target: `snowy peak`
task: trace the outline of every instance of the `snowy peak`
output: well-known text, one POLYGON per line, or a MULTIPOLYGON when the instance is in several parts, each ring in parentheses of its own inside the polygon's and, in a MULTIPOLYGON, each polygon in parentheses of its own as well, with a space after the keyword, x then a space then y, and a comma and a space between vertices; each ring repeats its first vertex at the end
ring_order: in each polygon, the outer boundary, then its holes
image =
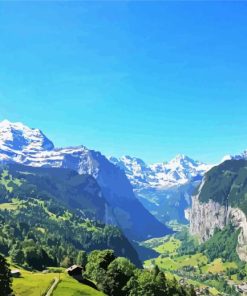
POLYGON ((172 165, 177 166, 177 167, 182 166, 195 166, 199 163, 198 162, 183 154, 179 154, 176 156, 169 162, 171 166, 172 165))
MULTIPOLYGON (((38 129, 30 128, 21 123, 13 123, 5 120, 0 123, 0 159, 5 162, 12 161, 21 163, 27 165, 36 166, 69 167, 76 170, 80 173, 88 173, 97 178, 98 172, 98 167, 96 159, 98 155, 92 156, 93 151, 89 150, 85 147, 75 147, 55 149, 53 143, 38 129)), ((179 154, 169 162, 157 163, 149 165, 139 158, 128 156, 124 156, 118 159, 113 157, 109 158, 111 162, 121 168, 125 173, 135 189, 150 187, 153 188, 168 188, 183 184, 195 179, 200 179, 203 175, 211 166, 196 161, 185 155, 179 154)))
MULTIPOLYGON (((81 174, 88 174, 94 177, 101 188, 104 197, 110 207, 106 211, 105 220, 107 224, 115 224, 119 226, 127 236, 136 240, 143 240, 152 237, 162 236, 170 231, 165 225, 161 223, 152 216, 136 198, 131 185, 128 179, 123 171, 113 164, 102 154, 93 150, 90 150, 83 146, 62 148, 55 148, 52 142, 38 129, 32 129, 20 123, 12 123, 8 121, 4 121, 0 123, 0 163, 18 163, 34 167, 47 167, 66 168, 74 170, 81 174)), ((128 158, 125 159, 127 164, 128 158)))
POLYGON ((197 176, 201 176, 212 166, 204 164, 198 161, 196 161, 189 157, 184 155, 177 155, 176 157, 169 162, 166 166, 167 169, 171 172, 176 172, 178 175, 180 179, 184 179, 185 182, 190 179, 197 176))
POLYGON ((109 161, 110 160, 113 163, 118 166, 125 171, 129 172, 127 173, 132 173, 132 172, 136 175, 141 175, 147 168, 147 166, 144 161, 138 158, 134 157, 126 156, 124 156, 119 159, 118 159, 114 157, 110 157, 109 161))
POLYGON ((52 150, 54 147, 53 143, 38 129, 30 128, 19 122, 13 123, 7 120, 3 120, 5 121, 0 122, 0 150, 6 150, 28 152, 34 152, 48 150, 52 150))
POLYGON ((211 168, 211 166, 194 160, 189 157, 185 155, 179 154, 169 162, 165 162, 148 165, 145 162, 138 158, 128 156, 124 156, 118 159, 114 158, 110 158, 111 161, 125 171, 125 172, 135 189, 138 189, 146 187, 161 188, 166 188, 173 187, 179 185, 184 184, 194 179, 199 179, 203 176, 205 172, 211 168))

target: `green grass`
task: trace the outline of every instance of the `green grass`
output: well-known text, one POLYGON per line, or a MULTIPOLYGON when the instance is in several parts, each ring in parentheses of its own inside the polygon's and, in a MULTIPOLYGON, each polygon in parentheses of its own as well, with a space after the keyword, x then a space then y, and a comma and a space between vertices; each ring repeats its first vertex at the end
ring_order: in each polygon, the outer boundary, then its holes
POLYGON ((11 192, 13 191, 13 187, 10 185, 11 183, 16 185, 19 186, 22 184, 21 180, 14 178, 10 175, 9 174, 7 170, 3 170, 2 175, 1 173, 0 183, 4 185, 7 191, 11 192))
POLYGON ((18 203, 14 203, 8 202, 10 203, 4 203, 0 204, 0 210, 7 210, 12 211, 10 210, 15 210, 17 209, 19 204, 18 203))
POLYGON ((41 295, 50 287, 52 283, 54 278, 58 276, 58 274, 56 273, 48 273, 44 274, 36 272, 34 273, 28 271, 22 270, 21 271, 21 277, 19 278, 14 278, 13 281, 13 288, 15 296, 37 296, 41 295))
POLYGON ((103 296, 104 294, 86 285, 80 283, 71 277, 65 274, 64 273, 61 277, 61 281, 56 288, 53 293, 53 296, 78 296, 82 295, 89 296, 103 296))
POLYGON ((163 259, 161 255, 158 258, 147 260, 143 263, 145 267, 149 267, 154 264, 157 264, 161 269, 166 270, 177 270, 182 268, 186 266, 193 266, 195 267, 201 264, 206 264, 208 260, 206 256, 200 253, 196 253, 196 254, 189 256, 190 255, 178 256, 179 257, 174 256, 173 258, 169 257, 164 257, 163 259))
POLYGON ((193 255, 186 255, 175 258, 176 262, 181 266, 187 266, 189 265, 194 266, 194 267, 199 265, 200 264, 206 264, 208 261, 207 257, 201 253, 197 253, 193 255))
POLYGON ((169 241, 166 242, 162 244, 157 247, 154 248, 154 250, 161 254, 163 253, 176 254, 177 249, 180 247, 181 243, 180 241, 172 236, 173 237, 170 237, 169 241))
MULTIPOLYGON (((178 281, 185 278, 187 283, 200 288, 208 287, 211 296, 222 295, 219 291, 222 287, 220 287, 218 282, 214 280, 209 280, 205 281, 204 275, 209 273, 214 274, 220 274, 227 279, 226 273, 227 269, 237 269, 237 263, 227 261, 217 258, 212 262, 210 262, 210 258, 203 252, 199 253, 196 248, 193 255, 178 255, 183 249, 183 244, 194 240, 194 244, 197 245, 198 243, 195 237, 191 237, 190 235, 182 235, 188 232, 185 226, 181 231, 181 233, 160 238, 155 238, 142 242, 142 245, 151 248, 160 254, 159 257, 147 260, 144 263, 144 268, 149 269, 156 265, 165 272, 167 279, 171 280, 175 277, 178 281), (190 266, 194 268, 185 268, 190 266)), ((235 283, 238 283, 236 275, 232 275, 231 278, 235 283)))
POLYGON ((35 229, 44 234, 46 233, 46 229, 41 227, 38 227, 35 229))
POLYGON ((212 262, 203 267, 202 270, 204 273, 208 272, 215 273, 219 273, 224 272, 228 269, 235 269, 237 268, 237 264, 234 262, 224 262, 224 264, 220 258, 219 258, 217 259, 216 259, 212 262))
POLYGON ((215 288, 209 288, 209 291, 213 296, 220 295, 220 292, 215 288))
POLYGON ((55 296, 75 296, 79 295, 92 296, 104 296, 104 294, 86 285, 80 283, 62 271, 64 270, 60 268, 51 268, 51 271, 61 271, 60 275, 56 272, 43 273, 37 272, 31 272, 18 267, 19 266, 11 265, 11 269, 19 269, 21 272, 21 278, 13 278, 13 288, 15 296, 38 296, 43 295, 52 284, 55 278, 60 278, 60 282, 54 291, 52 295, 55 296))
POLYGON ((160 246, 165 243, 169 241, 170 236, 166 236, 164 237, 154 238, 143 241, 140 243, 141 245, 146 247, 149 248, 153 249, 160 246))

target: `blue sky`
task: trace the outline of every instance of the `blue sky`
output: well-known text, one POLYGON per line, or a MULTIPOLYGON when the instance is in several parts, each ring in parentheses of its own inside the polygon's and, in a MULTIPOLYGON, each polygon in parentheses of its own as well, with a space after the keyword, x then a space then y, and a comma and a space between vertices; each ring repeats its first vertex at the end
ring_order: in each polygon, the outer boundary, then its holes
POLYGON ((98 2, 55 2, 0 2, 0 118, 23 122, 32 127, 38 127, 59 146, 84 144, 90 148, 101 151, 105 154, 118 156, 126 154, 140 157, 148 162, 168 160, 179 152, 207 162, 216 162, 225 154, 239 152, 247 148, 247 6, 245 2, 139 2, 102 1, 98 2))

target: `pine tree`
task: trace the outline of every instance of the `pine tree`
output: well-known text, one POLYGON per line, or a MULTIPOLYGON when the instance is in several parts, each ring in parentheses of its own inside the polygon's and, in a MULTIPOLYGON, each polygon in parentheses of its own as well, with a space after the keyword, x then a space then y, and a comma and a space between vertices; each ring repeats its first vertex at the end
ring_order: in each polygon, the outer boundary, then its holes
POLYGON ((11 258, 14 263, 22 264, 24 261, 24 253, 20 247, 21 246, 15 245, 14 245, 10 253, 11 258))
POLYGON ((85 267, 87 262, 87 255, 85 251, 79 251, 77 257, 76 261, 77 265, 79 265, 83 267, 85 267))
POLYGON ((12 287, 11 289, 12 284, 11 277, 11 273, 8 265, 5 258, 4 257, 0 255, 0 285, 1 291, 0 289, 1 295, 2 296, 7 296, 12 295, 12 287))

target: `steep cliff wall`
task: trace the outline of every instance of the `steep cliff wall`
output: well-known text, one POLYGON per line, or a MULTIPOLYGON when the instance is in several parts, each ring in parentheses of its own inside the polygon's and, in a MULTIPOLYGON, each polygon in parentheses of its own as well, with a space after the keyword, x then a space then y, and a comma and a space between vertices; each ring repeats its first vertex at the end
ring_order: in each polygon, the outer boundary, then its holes
POLYGON ((240 233, 238 237, 238 243, 237 248, 236 250, 238 254, 240 259, 247 262, 247 222, 246 215, 240 209, 236 208, 230 208, 229 215, 229 221, 231 221, 233 225, 234 225, 238 228, 240 228, 240 233))
POLYGON ((228 223, 232 223, 236 228, 241 230, 238 237, 238 243, 236 251, 240 259, 247 262, 247 220, 245 215, 241 209, 224 206, 212 200, 210 200, 206 203, 199 201, 199 195, 192 197, 192 207, 186 210, 186 216, 190 223, 190 233, 198 238, 201 243, 209 239, 215 232, 216 228, 223 229, 228 223))

